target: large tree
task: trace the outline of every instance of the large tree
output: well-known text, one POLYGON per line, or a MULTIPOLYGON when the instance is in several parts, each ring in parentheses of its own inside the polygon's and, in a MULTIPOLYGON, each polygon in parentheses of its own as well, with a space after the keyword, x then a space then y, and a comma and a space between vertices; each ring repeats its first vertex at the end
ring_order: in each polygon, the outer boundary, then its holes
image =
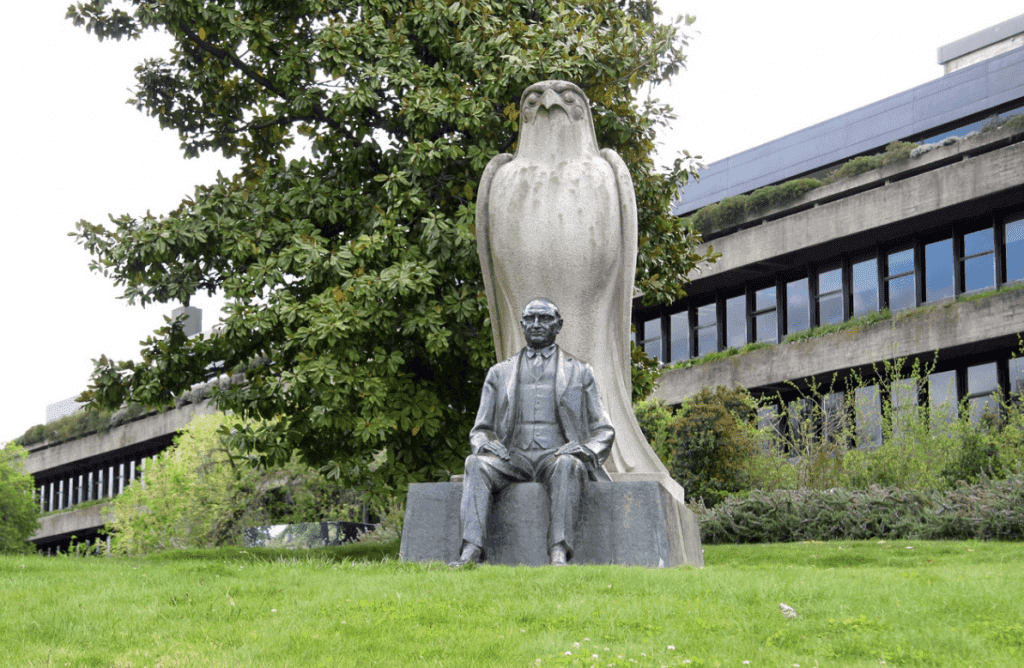
POLYGON ((260 425, 235 431, 237 443, 276 462, 285 461, 296 447, 308 461, 338 476, 366 479, 372 455, 385 449, 387 463, 373 471, 373 489, 382 492, 460 469, 485 370, 494 359, 474 232, 474 197, 478 179, 491 156, 516 148, 520 92, 536 80, 559 78, 577 82, 591 98, 599 144, 619 151, 636 183, 640 229, 638 286, 651 301, 669 301, 683 295, 683 278, 699 259, 696 234, 669 216, 669 202, 688 176, 686 159, 658 173, 651 160, 656 128, 673 119, 669 107, 639 96, 642 88, 665 81, 683 66, 686 18, 662 24, 652 0, 580 0, 570 3, 530 0, 198 0, 95 0, 70 7, 68 16, 102 39, 138 36, 147 29, 165 30, 176 39, 169 55, 139 65, 134 105, 178 133, 186 157, 214 150, 242 161, 238 173, 199 188, 168 215, 114 218, 112 228, 80 221, 75 235, 93 256, 92 267, 115 280, 131 303, 188 302, 197 292, 223 293, 227 300, 227 319, 217 335, 187 339, 173 322, 144 342, 141 362, 98 360, 87 397, 97 405, 116 406, 127 400, 160 405, 202 379, 214 363, 245 372, 245 381, 220 390, 218 404, 260 425))

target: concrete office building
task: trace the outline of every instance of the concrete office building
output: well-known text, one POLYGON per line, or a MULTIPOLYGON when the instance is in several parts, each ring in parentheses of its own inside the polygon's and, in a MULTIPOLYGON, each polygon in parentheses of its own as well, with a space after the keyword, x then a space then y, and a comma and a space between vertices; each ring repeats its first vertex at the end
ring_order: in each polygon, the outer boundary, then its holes
POLYGON ((687 298, 675 304, 633 309, 638 342, 668 368, 655 395, 674 405, 705 386, 744 386, 758 396, 777 397, 775 413, 785 423, 786 405, 805 398, 808 382, 821 382, 822 415, 842 407, 842 378, 854 371, 864 379, 856 397, 857 430, 869 442, 881 442, 880 411, 885 396, 896 406, 926 402, 935 414, 951 417, 963 398, 975 416, 994 405, 996 392, 1024 391, 1024 354, 1018 356, 1024 321, 1024 289, 1024 254, 1024 131, 985 120, 1024 111, 1024 15, 938 49, 943 77, 713 164, 697 184, 688 185, 674 212, 686 217, 706 206, 798 178, 819 177, 858 156, 880 154, 893 141, 924 142, 911 157, 810 190, 796 201, 740 218, 737 225, 704 236, 722 255, 718 262, 691 278, 687 298), (926 383, 875 383, 881 363, 899 358, 922 360, 930 365, 926 383), (786 344, 787 336, 887 310, 893 317, 859 327, 786 344), (699 362, 706 355, 759 342, 771 345, 717 361, 699 362))

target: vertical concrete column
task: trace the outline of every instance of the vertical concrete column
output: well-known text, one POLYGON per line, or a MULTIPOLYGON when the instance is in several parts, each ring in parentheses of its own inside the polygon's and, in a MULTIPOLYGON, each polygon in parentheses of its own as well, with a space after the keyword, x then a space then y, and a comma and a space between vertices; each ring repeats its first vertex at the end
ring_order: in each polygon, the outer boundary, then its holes
POLYGON ((111 465, 108 469, 108 489, 107 498, 115 496, 114 489, 114 466, 111 465))
POLYGON ((134 459, 129 462, 129 471, 128 482, 129 486, 135 479, 136 475, 136 463, 134 459))
POLYGON ((54 482, 50 482, 48 486, 48 496, 47 511, 51 511, 54 510, 54 482))
POLYGON ((87 485, 87 495, 86 500, 90 501, 94 500, 94 472, 90 470, 87 476, 88 480, 87 485))
POLYGON ((125 465, 123 462, 118 465, 118 479, 117 494, 119 495, 124 492, 125 482, 125 465))
POLYGON ((84 491, 85 477, 83 473, 78 476, 77 497, 77 503, 80 504, 85 500, 84 497, 85 489, 84 491))
POLYGON ((59 481, 58 490, 58 497, 57 510, 60 510, 64 508, 63 502, 64 500, 64 481, 63 479, 59 481))

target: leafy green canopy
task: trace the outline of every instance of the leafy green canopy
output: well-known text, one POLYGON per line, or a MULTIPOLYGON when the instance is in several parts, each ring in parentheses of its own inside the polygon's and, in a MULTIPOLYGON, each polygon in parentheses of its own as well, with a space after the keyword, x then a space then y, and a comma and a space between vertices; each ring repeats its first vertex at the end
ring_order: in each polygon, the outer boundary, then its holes
POLYGON ((165 30, 177 40, 169 55, 139 65, 134 105, 179 133, 186 157, 214 150, 241 160, 239 173, 202 187, 167 216, 113 219, 113 229, 81 221, 74 235, 93 256, 91 267, 114 280, 131 303, 187 302, 199 291, 226 295, 227 317, 220 334, 187 340, 174 322, 143 343, 141 364, 98 359, 87 399, 106 407, 131 399, 149 405, 164 403, 202 378, 209 364, 223 362, 227 369, 245 368, 245 380, 219 392, 219 405, 261 425, 237 429, 232 438, 273 461, 285 461, 296 447, 308 461, 342 477, 361 478, 372 453, 387 449, 387 464, 373 473, 376 490, 405 486, 410 480, 437 479, 460 467, 485 370, 494 360, 475 242, 474 197, 478 179, 491 156, 515 149, 520 92, 534 81, 561 77, 579 83, 592 100, 599 145, 616 149, 628 164, 636 185, 640 223, 638 286, 652 302, 681 297, 683 278, 699 260, 697 235, 669 217, 669 201, 687 177, 688 161, 680 160, 662 174, 651 163, 655 128, 672 120, 671 109, 653 100, 637 101, 640 87, 666 80, 684 64, 683 18, 662 26, 650 0, 584 0, 573 4, 520 0, 243 0, 92 1, 71 6, 67 16, 102 39, 136 37, 147 29, 165 30))
POLYGON ((39 511, 34 494, 34 480, 32 475, 25 471, 26 452, 22 447, 14 443, 8 443, 0 447, 0 554, 9 552, 20 553, 30 552, 33 548, 28 539, 39 527, 39 511))

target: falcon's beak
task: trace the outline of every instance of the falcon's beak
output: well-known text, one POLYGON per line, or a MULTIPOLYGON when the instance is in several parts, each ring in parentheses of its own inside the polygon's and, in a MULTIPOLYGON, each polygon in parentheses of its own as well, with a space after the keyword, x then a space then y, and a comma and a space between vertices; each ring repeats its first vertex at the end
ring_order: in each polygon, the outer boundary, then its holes
POLYGON ((540 107, 543 108, 549 109, 555 106, 561 107, 562 104, 560 96, 552 89, 548 89, 543 94, 539 102, 540 107))

